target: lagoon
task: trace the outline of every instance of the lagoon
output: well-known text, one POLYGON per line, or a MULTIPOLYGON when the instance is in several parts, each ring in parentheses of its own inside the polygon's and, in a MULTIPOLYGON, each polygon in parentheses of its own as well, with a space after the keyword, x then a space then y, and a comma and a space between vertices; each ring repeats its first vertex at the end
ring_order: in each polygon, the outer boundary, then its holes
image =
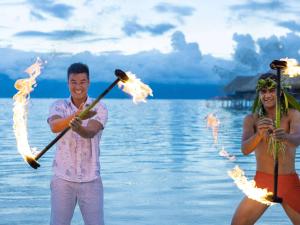
MULTIPOLYGON (((224 225, 229 224, 232 216, 243 194, 235 185, 226 172, 238 164, 245 171, 247 176, 251 180, 255 172, 255 155, 243 156, 240 151, 240 146, 243 117, 247 114, 249 110, 232 110, 221 108, 220 102, 204 100, 150 100, 145 104, 134 105, 130 100, 108 99, 104 101, 109 111, 109 119, 102 138, 101 147, 101 171, 104 188, 104 209, 106 225, 224 225), (206 126, 205 116, 209 113, 215 113, 220 121, 218 145, 214 143, 211 131, 206 126), (217 154, 222 147, 236 156, 236 161, 231 162, 217 154)), ((12 126, 12 111, 13 103, 11 99, 0 99, 0 225, 43 225, 49 224, 50 209, 50 191, 51 165, 55 149, 54 147, 40 159, 41 167, 35 171, 25 163, 17 152, 12 126)), ((30 145, 41 149, 49 143, 55 136, 51 133, 46 121, 50 104, 56 99, 31 99, 29 105, 28 126, 30 145)), ((264 225, 284 225, 291 224, 280 205, 276 205, 269 208, 257 224, 264 225)), ((72 222, 75 225, 84 224, 77 206, 72 222)), ((296 159, 296 167, 299 173, 300 163, 299 152, 296 159)))

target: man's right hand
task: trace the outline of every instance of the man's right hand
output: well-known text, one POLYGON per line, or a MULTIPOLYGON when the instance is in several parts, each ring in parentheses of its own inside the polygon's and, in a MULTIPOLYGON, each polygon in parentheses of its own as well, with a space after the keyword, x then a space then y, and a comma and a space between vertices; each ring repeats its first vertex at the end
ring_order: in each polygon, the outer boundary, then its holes
POLYGON ((257 131, 259 135, 260 136, 264 138, 268 137, 273 131, 275 129, 274 122, 273 123, 272 119, 266 117, 262 117, 264 118, 259 119, 256 124, 257 130, 257 131))
MULTIPOLYGON (((85 120, 90 118, 96 115, 98 113, 95 111, 90 110, 85 116, 81 117, 81 120, 85 120)), ((81 105, 78 110, 75 114, 75 117, 79 116, 79 115, 84 109, 84 103, 82 104, 81 105)))

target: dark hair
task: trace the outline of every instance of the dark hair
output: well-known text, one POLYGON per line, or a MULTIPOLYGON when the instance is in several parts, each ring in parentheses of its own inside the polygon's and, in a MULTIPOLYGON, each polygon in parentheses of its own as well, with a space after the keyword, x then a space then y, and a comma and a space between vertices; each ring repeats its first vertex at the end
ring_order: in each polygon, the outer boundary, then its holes
POLYGON ((261 74, 258 80, 262 79, 266 79, 269 78, 277 82, 277 76, 275 74, 271 73, 263 73, 265 74, 261 74))
POLYGON ((87 65, 79 62, 78 63, 74 63, 70 65, 67 72, 67 77, 69 81, 70 74, 86 73, 88 79, 89 81, 89 69, 87 65))

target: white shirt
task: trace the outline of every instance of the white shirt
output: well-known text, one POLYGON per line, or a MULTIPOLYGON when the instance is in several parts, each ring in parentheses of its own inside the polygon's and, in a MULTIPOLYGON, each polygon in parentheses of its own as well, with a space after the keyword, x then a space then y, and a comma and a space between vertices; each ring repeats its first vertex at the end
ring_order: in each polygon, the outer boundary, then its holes
MULTIPOLYGON (((92 138, 84 138, 70 129, 57 143, 55 156, 52 167, 54 175, 63 179, 74 182, 87 182, 96 179, 100 176, 100 163, 99 159, 100 155, 100 149, 99 144, 103 130, 101 130, 92 138)), ((71 98, 64 100, 58 100, 54 102, 50 108, 49 118, 55 115, 57 115, 64 118, 73 114, 79 109, 72 103, 71 98)), ((97 112, 97 114, 91 118, 82 121, 82 125, 86 126, 89 120, 95 120, 101 123, 104 127, 107 121, 108 115, 107 109, 103 103, 99 102, 92 110, 97 112)), ((92 103, 93 99, 88 98, 83 108, 92 103)))

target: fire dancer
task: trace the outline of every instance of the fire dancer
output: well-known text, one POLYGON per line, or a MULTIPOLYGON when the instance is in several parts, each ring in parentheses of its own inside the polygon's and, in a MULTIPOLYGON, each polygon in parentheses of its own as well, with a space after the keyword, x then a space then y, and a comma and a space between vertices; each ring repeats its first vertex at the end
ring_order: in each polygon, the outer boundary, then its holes
MULTIPOLYGON (((268 191, 273 192, 274 184, 274 146, 276 142, 279 143, 279 165, 278 188, 278 195, 282 200, 282 206, 293 224, 300 224, 300 181, 295 169, 295 158, 296 148, 300 143, 300 112, 294 109, 293 105, 297 104, 291 96, 287 94, 284 86, 281 91, 282 103, 280 107, 282 116, 280 128, 275 129, 274 123, 276 108, 276 74, 267 73, 260 76, 256 87, 257 95, 253 108, 253 113, 245 117, 243 127, 242 145, 241 148, 244 156, 254 152, 256 157, 256 174, 254 179, 258 188, 266 188, 268 191)), ((245 197, 241 202, 236 210, 231 223, 233 225, 246 225, 254 224, 264 213, 268 206, 252 199, 245 197)))
POLYGON ((103 130, 107 121, 107 110, 103 103, 99 103, 94 107, 94 111, 90 111, 83 121, 76 116, 88 105, 92 103, 92 99, 87 94, 90 83, 88 66, 81 63, 73 63, 68 69, 67 75, 70 94, 70 98, 65 100, 59 100, 53 103, 51 107, 48 122, 53 133, 59 133, 69 126, 73 129, 62 137, 57 144, 56 154, 53 163, 53 176, 51 182, 51 225, 70 225, 77 201, 85 224, 104 225, 103 212, 103 187, 100 172, 99 153, 100 155, 99 143, 103 130))

